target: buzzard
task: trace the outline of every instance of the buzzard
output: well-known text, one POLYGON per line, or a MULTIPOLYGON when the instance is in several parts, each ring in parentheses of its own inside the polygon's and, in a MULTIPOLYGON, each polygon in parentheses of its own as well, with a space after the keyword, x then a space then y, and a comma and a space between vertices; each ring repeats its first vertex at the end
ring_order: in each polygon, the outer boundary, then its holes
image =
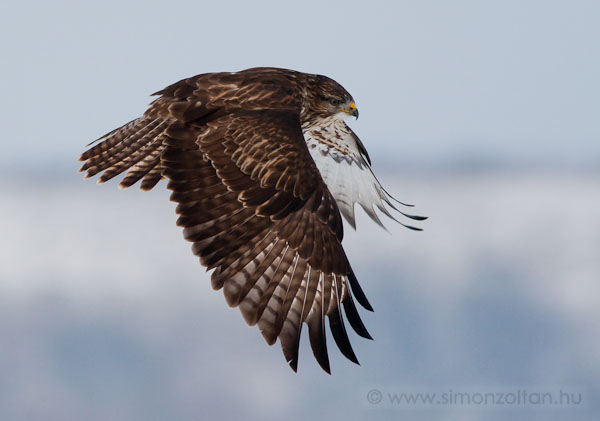
POLYGON ((416 221, 426 218, 400 212, 370 169, 370 158, 362 142, 343 120, 350 115, 358 118, 358 111, 351 95, 339 84, 328 77, 275 68, 254 68, 234 73, 206 73, 182 80, 152 94, 157 96, 144 115, 97 139, 80 157, 87 178, 102 173, 97 182, 102 183, 127 171, 119 186, 126 189, 141 180, 141 190, 150 190, 162 179, 167 179, 172 201, 177 202, 177 225, 183 227, 183 237, 193 243, 192 251, 208 269, 212 269, 211 282, 214 290, 223 289, 227 305, 240 308, 243 317, 249 325, 257 325, 269 346, 279 339, 285 358, 293 370, 297 370, 299 342, 303 323, 307 324, 311 348, 320 366, 329 373, 330 367, 326 344, 325 316, 328 320, 333 338, 343 355, 358 364, 347 334, 342 313, 343 306, 347 320, 359 336, 372 339, 357 313, 353 297, 367 310, 373 311, 359 284, 342 247, 343 229, 341 215, 355 229, 354 206, 357 202, 376 223, 383 226, 374 208, 393 219, 387 206, 416 221))

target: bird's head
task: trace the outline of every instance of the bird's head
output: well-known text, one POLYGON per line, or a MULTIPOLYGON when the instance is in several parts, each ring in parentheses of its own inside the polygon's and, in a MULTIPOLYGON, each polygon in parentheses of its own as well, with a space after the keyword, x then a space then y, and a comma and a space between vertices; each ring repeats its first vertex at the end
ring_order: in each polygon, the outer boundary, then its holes
POLYGON ((358 119, 359 113, 353 98, 340 84, 325 76, 317 75, 309 86, 311 86, 309 111, 313 116, 321 119, 334 117, 343 119, 351 115, 358 119))

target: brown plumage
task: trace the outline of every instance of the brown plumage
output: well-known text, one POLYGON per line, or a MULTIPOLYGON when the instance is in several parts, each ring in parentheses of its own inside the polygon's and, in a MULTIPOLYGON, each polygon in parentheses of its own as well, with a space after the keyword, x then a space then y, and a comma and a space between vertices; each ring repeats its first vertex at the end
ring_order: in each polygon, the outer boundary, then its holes
MULTIPOLYGON (((352 295, 368 310, 372 310, 355 277, 342 247, 343 229, 338 203, 344 203, 344 215, 349 219, 348 203, 359 202, 364 208, 365 194, 343 199, 349 194, 330 185, 319 158, 310 151, 310 139, 317 138, 336 160, 334 153, 345 153, 357 163, 352 170, 368 168, 368 156, 362 144, 343 122, 341 116, 358 115, 353 99, 343 87, 327 77, 274 68, 255 68, 236 73, 209 73, 182 80, 156 93, 157 98, 143 116, 103 136, 80 157, 87 178, 101 173, 100 183, 127 171, 119 186, 126 188, 141 180, 141 189, 150 190, 163 178, 167 178, 172 200, 177 202, 178 224, 203 265, 214 270, 211 277, 213 289, 223 289, 228 305, 239 308, 247 324, 258 326, 268 344, 272 344, 279 338, 285 358, 293 369, 297 369, 298 349, 302 324, 308 325, 310 343, 317 361, 325 371, 330 372, 324 323, 327 316, 334 340, 343 354, 357 364, 344 324, 342 306, 350 324, 360 336, 371 338, 360 319, 352 295), (335 139, 326 139, 321 131, 309 138, 307 133, 321 127, 332 127, 335 139), (347 142, 345 132, 354 139, 347 142)), ((380 200, 372 203, 382 209, 382 200, 393 207, 383 188, 376 191, 380 200)))

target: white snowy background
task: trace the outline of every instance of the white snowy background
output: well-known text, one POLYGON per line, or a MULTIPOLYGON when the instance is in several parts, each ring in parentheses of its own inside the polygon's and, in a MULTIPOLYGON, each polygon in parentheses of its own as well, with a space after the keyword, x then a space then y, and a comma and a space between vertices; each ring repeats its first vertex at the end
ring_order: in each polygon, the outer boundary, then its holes
POLYGON ((0 164, 0 414, 1 420, 147 420, 221 418, 274 419, 446 419, 469 420, 596 419, 600 409, 600 99, 599 7, 594 1, 492 1, 231 3, 175 2, 88 3, 59 1, 11 3, 1 15, 3 63, 0 73, 2 130, 0 164), (401 200, 416 204, 415 213, 429 215, 420 234, 388 222, 388 234, 359 212, 358 231, 346 230, 345 248, 375 312, 360 312, 375 341, 351 336, 361 367, 344 360, 328 337, 333 376, 323 373, 312 357, 307 337, 303 337, 298 375, 288 369, 278 345, 267 347, 256 328, 247 328, 238 311, 227 308, 221 293, 211 290, 208 276, 183 240, 163 183, 149 193, 81 180, 76 159, 86 143, 142 113, 151 93, 180 78, 207 71, 230 71, 258 65, 271 65, 331 75, 355 95, 362 117, 350 123, 369 149, 380 181, 401 200), (580 405, 372 405, 365 394, 373 388, 386 393, 462 391, 566 391, 583 395, 580 405))

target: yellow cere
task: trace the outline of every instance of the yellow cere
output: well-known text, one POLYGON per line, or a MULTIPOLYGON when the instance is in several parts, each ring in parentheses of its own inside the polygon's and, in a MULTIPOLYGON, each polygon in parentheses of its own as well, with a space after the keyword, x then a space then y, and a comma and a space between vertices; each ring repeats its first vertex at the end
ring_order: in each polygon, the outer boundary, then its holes
POLYGON ((353 102, 349 104, 349 109, 340 110, 348 114, 352 113, 357 107, 356 106, 354 102, 353 102))

